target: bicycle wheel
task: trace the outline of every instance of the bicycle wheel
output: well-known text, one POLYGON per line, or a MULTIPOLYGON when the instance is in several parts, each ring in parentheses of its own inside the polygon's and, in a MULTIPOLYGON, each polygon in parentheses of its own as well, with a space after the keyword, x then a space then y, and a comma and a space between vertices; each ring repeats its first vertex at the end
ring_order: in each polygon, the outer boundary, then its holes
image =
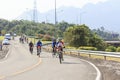
POLYGON ((62 52, 59 52, 59 59, 61 65, 62 62, 62 52))
POLYGON ((52 56, 55 57, 56 55, 56 48, 54 46, 52 56))
POLYGON ((31 46, 30 51, 30 53, 33 54, 33 48, 31 46))
POLYGON ((40 58, 41 49, 40 47, 38 50, 38 55, 40 58))

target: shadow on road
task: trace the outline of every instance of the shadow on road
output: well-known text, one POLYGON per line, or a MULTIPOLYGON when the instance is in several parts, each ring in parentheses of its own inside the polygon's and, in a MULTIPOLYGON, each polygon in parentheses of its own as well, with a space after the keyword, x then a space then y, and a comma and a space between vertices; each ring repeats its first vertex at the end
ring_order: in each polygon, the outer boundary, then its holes
POLYGON ((66 61, 62 62, 62 64, 79 64, 81 63, 71 62, 64 62, 66 61))

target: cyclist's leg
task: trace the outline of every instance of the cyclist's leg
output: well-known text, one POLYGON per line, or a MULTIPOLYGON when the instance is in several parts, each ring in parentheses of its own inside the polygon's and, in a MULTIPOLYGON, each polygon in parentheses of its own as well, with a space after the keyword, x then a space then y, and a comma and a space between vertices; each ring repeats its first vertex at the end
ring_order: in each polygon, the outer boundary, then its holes
POLYGON ((33 54, 33 48, 32 46, 31 51, 33 54))
POLYGON ((29 47, 29 51, 31 51, 31 47, 29 47))
POLYGON ((62 62, 62 52, 60 50, 59 55, 59 59, 61 65, 62 62))
POLYGON ((38 55, 41 53, 41 47, 37 49, 38 55))
POLYGON ((52 51, 54 54, 54 47, 52 47, 53 50, 52 51))
POLYGON ((38 51, 38 46, 37 49, 37 56, 39 52, 38 51))
POLYGON ((40 58, 41 50, 41 46, 39 49, 39 56, 40 58))
POLYGON ((61 56, 63 61, 64 61, 63 54, 63 48, 61 48, 61 56))
POLYGON ((56 55, 55 47, 53 47, 53 55, 56 55))

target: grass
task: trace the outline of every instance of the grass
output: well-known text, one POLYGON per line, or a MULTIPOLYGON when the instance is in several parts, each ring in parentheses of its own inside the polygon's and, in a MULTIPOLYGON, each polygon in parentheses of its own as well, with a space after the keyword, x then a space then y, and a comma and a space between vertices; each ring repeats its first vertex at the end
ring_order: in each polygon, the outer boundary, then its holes
POLYGON ((112 57, 108 57, 105 59, 110 60, 120 62, 120 58, 112 57))
POLYGON ((0 36, 0 41, 4 40, 4 36, 0 36))
POLYGON ((96 59, 104 59, 104 56, 95 55, 91 55, 91 58, 96 59))
MULTIPOLYGON (((90 54, 90 58, 95 59, 100 59, 105 60, 105 57, 104 56, 96 55, 92 54, 91 56, 90 54)), ((106 57, 106 60, 115 61, 120 62, 120 58, 114 57, 106 57)), ((80 56, 87 57, 89 57, 89 54, 80 54, 80 56)), ((67 54, 79 55, 76 53, 64 52, 67 54)), ((73 47, 67 47, 70 49, 79 50, 73 47)))
MULTIPOLYGON (((91 55, 90 58, 95 59, 100 59, 105 60, 105 57, 103 56, 95 55, 91 55)), ((106 57, 106 60, 115 61, 120 62, 120 58, 114 57, 106 57)), ((90 56, 86 54, 81 54, 81 56, 88 57, 90 56)))

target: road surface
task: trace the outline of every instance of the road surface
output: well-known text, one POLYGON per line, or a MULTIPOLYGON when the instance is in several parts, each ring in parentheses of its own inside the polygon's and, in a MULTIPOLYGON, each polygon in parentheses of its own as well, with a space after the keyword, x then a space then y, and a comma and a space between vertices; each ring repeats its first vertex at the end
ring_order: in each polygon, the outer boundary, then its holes
POLYGON ((16 40, 11 41, 10 50, 7 56, 4 60, 0 61, 0 80, 96 80, 97 72, 95 68, 93 66, 86 62, 77 58, 68 56, 64 56, 64 59, 63 64, 60 64, 58 58, 53 58, 51 54, 51 53, 46 52, 42 52, 41 54, 41 58, 40 59, 37 55, 36 57, 36 53, 35 49, 33 55, 31 55, 28 48, 28 44, 23 44, 19 43, 18 39, 14 39, 16 40))

